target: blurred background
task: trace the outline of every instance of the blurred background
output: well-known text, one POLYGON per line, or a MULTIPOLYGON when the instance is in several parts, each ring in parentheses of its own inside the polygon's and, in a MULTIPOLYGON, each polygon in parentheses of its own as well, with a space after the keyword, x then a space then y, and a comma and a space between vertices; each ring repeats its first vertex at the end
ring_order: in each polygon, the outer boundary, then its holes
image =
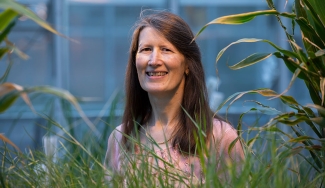
MULTIPOLYGON (((229 0, 225 1, 217 0, 20 0, 16 2, 24 4, 59 31, 74 41, 51 34, 31 21, 21 17, 8 38, 21 50, 29 56, 29 60, 23 60, 18 57, 11 57, 14 64, 7 81, 27 87, 42 85, 48 85, 68 90, 74 95, 79 98, 82 108, 86 114, 95 124, 100 132, 105 135, 100 138, 106 140, 109 132, 104 134, 101 130, 109 124, 110 130, 120 124, 120 117, 123 112, 123 99, 124 79, 133 25, 143 9, 168 10, 182 17, 190 26, 196 34, 205 24, 218 17, 226 15, 268 9, 267 5, 265 0, 229 0)), ((276 59, 270 58, 254 66, 235 71, 230 70, 226 65, 233 65, 253 53, 258 52, 271 52, 275 51, 268 45, 263 43, 250 43, 235 45, 226 52, 216 65, 215 59, 219 51, 230 43, 242 38, 254 38, 267 39, 284 48, 288 48, 287 40, 274 15, 259 17, 247 24, 234 26, 224 25, 211 25, 197 39, 201 52, 209 91, 211 108, 215 110, 220 103, 229 96, 237 92, 266 87, 270 88, 278 92, 284 91, 290 82, 292 74, 288 71, 283 62, 276 59)), ((42 147, 43 138, 48 132, 47 122, 33 113, 23 101, 19 100, 5 113, 0 114, 0 131, 23 150, 27 148, 35 149, 42 147)), ((87 130, 85 125, 76 122, 79 116, 72 107, 52 96, 40 94, 30 96, 37 111, 52 117, 64 126, 73 126, 68 129, 75 130, 75 134, 82 136, 87 130), (72 125, 66 117, 74 119, 72 125)), ((228 119, 235 127, 240 114, 254 107, 254 103, 246 100, 257 100, 281 110, 282 107, 278 99, 270 101, 257 95, 249 95, 239 100, 230 107, 228 113, 228 119)), ((302 81, 298 79, 287 94, 292 95, 303 104, 309 103, 307 91, 300 88, 302 81)), ((273 0, 279 10, 291 12, 291 0, 286 7, 286 0, 273 0)), ((255 123, 257 114, 250 114, 245 116, 246 127, 255 123)), ((4 72, 8 63, 6 57, 0 61, 0 74, 4 72)), ((291 21, 283 19, 285 23, 291 31, 291 21)), ((268 117, 260 116, 261 124, 266 121, 268 117)), ((225 117, 226 107, 218 113, 225 117)))

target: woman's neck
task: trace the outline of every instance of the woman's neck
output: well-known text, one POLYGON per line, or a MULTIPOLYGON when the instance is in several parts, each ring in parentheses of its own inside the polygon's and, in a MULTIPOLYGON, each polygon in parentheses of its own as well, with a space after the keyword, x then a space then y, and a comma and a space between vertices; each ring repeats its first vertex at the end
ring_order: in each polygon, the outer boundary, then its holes
POLYGON ((178 121, 180 111, 182 110, 181 107, 183 95, 183 92, 175 92, 174 94, 167 96, 162 96, 150 95, 149 93, 149 99, 152 107, 152 111, 151 116, 148 123, 149 126, 159 126, 163 127, 167 126, 170 128, 176 125, 178 121))

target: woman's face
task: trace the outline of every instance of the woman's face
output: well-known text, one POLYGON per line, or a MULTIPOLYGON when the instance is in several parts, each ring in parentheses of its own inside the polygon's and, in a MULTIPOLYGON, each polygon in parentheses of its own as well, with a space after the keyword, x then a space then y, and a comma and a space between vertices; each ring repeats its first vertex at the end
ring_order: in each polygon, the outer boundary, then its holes
POLYGON ((136 65, 138 76, 139 81, 142 88, 150 94, 161 95, 170 94, 174 94, 179 92, 183 92, 185 83, 185 72, 187 68, 184 56, 177 50, 175 46, 168 41, 165 37, 154 29, 150 27, 145 27, 139 34, 138 50, 136 56, 136 65))

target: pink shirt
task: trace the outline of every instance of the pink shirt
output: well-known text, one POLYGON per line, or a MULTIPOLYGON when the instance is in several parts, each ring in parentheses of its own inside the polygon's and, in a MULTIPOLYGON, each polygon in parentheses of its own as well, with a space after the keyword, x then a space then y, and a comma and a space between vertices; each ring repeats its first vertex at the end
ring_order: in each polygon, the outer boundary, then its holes
MULTIPOLYGON (((238 162, 244 159, 244 153, 240 141, 237 141, 232 150, 228 154, 228 149, 230 145, 238 136, 236 131, 230 124, 217 120, 213 120, 213 133, 211 141, 208 144, 208 148, 213 161, 216 166, 216 172, 221 171, 226 164, 230 162, 238 162)), ((204 181, 201 164, 198 156, 188 155, 183 155, 175 148, 166 144, 157 149, 153 150, 156 157, 149 153, 146 156, 146 162, 150 162, 154 166, 170 170, 176 170, 178 174, 182 173, 184 177, 191 177, 197 180, 194 181, 204 181), (157 157, 169 162, 173 167, 168 166, 161 160, 155 160, 157 157)), ((122 166, 126 164, 120 144, 122 139, 121 124, 113 131, 108 140, 108 147, 105 159, 105 167, 114 173, 123 173, 123 169, 122 166)), ((153 169, 152 174, 154 175, 159 173, 153 169)), ((205 164, 208 165, 208 160, 205 156, 205 164)), ((131 156, 135 156, 138 154, 127 154, 131 156)), ((109 175, 106 179, 110 179, 109 175)))

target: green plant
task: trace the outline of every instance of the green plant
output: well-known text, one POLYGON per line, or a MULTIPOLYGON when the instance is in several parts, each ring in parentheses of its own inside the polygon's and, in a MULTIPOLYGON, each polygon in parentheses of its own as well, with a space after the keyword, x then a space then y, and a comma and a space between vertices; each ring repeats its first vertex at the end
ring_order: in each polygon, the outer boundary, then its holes
MULTIPOLYGON (((295 0, 292 13, 281 13, 277 11, 272 0, 267 0, 270 10, 265 10, 225 16, 217 18, 205 25, 198 33, 196 37, 208 26, 212 24, 243 24, 252 20, 257 16, 266 15, 274 15, 283 29, 288 40, 291 50, 283 49, 270 41, 263 39, 247 38, 241 39, 230 44, 221 50, 218 54, 216 61, 218 62, 223 53, 231 46, 239 43, 262 42, 269 44, 276 50, 272 53, 255 53, 228 68, 235 70, 241 69, 255 64, 272 56, 281 59, 293 74, 291 81, 287 89, 280 94, 270 89, 259 89, 236 93, 226 99, 219 107, 217 111, 231 100, 229 106, 246 94, 258 94, 272 99, 279 98, 283 104, 290 108, 290 111, 283 112, 267 106, 255 101, 258 107, 250 110, 242 114, 239 121, 238 128, 241 132, 242 124, 242 119, 245 114, 252 111, 275 115, 270 119, 268 123, 261 127, 255 127, 249 130, 259 130, 271 132, 275 132, 286 138, 278 145, 278 150, 285 148, 285 152, 289 152, 292 155, 296 155, 308 163, 307 170, 315 173, 308 178, 313 180, 317 179, 319 187, 324 186, 325 168, 325 106, 324 102, 325 96, 325 3, 318 0, 295 0), (310 97, 314 104, 302 105, 292 97, 284 95, 290 88, 297 78, 302 79, 309 92, 310 97), (300 27, 304 49, 296 43, 292 34, 286 28, 282 21, 282 16, 292 20, 293 30, 296 23, 300 27), (279 128, 279 124, 287 125, 291 129, 293 134, 283 131, 279 128), (316 136, 306 134, 304 130, 310 129, 314 132, 316 136), (309 152, 309 156, 305 157, 303 152, 309 152)), ((259 132, 255 137, 246 143, 250 149, 260 134, 259 132)))
MULTIPOLYGON (((34 113, 47 121, 47 125, 40 125, 50 134, 58 135, 51 130, 48 126, 53 124, 51 118, 43 114, 39 114, 34 108, 32 104, 33 99, 28 96, 32 95, 35 96, 40 95, 49 94, 62 100, 64 105, 67 103, 76 109, 83 120, 84 123, 88 125, 91 130, 87 132, 96 133, 96 137, 98 140, 98 132, 91 121, 86 116, 79 105, 78 100, 66 90, 64 90, 50 86, 42 86, 26 87, 6 81, 14 62, 12 60, 12 52, 24 59, 28 59, 28 56, 18 49, 13 43, 9 41, 8 36, 16 23, 19 16, 24 16, 32 20, 49 31, 60 36, 66 37, 54 29, 45 21, 40 18, 27 8, 22 5, 11 0, 0 0, 0 9, 4 9, 0 14, 0 59, 6 57, 8 60, 8 65, 2 76, 0 78, 0 114, 5 113, 7 109, 11 107, 18 98, 21 97, 34 113)), ((37 180, 43 178, 43 181, 48 182, 41 173, 41 171, 48 170, 47 165, 55 165, 54 162, 50 163, 50 159, 41 152, 35 150, 35 154, 41 158, 35 159, 32 150, 27 154, 25 154, 9 139, 3 134, 0 134, 0 139, 3 144, 0 148, 0 158, 1 163, 0 172, 0 187, 20 186, 20 184, 15 185, 10 183, 10 181, 15 180, 12 182, 21 182, 14 179, 19 178, 26 181, 21 186, 29 186, 33 187, 38 185, 37 180), (35 179, 29 179, 35 174, 35 179), (24 160, 30 161, 26 164, 24 160), (13 148, 9 147, 8 145, 12 146, 13 148)), ((69 145, 69 141, 73 143, 73 140, 68 140, 66 145, 69 145)), ((91 142, 95 145, 95 139, 93 138, 91 142)), ((60 170, 56 169, 58 174, 59 174, 60 170)))
MULTIPOLYGON (((0 13, 0 46, 0 59, 7 55, 9 62, 7 67, 4 73, 0 79, 0 113, 4 113, 7 109, 13 105, 17 98, 21 97, 34 113, 35 110, 29 97, 28 94, 42 93, 43 94, 50 94, 62 99, 69 101, 75 108, 86 123, 94 132, 98 132, 92 123, 88 119, 82 110, 76 98, 68 92, 68 91, 50 86, 45 86, 25 87, 18 85, 14 83, 7 82, 7 78, 13 63, 11 56, 13 52, 23 59, 28 59, 28 56, 19 50, 13 43, 9 41, 7 37, 14 26, 18 17, 23 15, 32 20, 38 24, 45 29, 55 34, 66 38, 66 37, 54 29, 45 21, 40 18, 30 10, 22 5, 11 0, 0 0, 0 9, 4 9, 4 11, 0 13)), ((12 142, 7 142, 10 140, 3 135, 1 135, 0 139, 8 143, 13 144, 12 142)))

